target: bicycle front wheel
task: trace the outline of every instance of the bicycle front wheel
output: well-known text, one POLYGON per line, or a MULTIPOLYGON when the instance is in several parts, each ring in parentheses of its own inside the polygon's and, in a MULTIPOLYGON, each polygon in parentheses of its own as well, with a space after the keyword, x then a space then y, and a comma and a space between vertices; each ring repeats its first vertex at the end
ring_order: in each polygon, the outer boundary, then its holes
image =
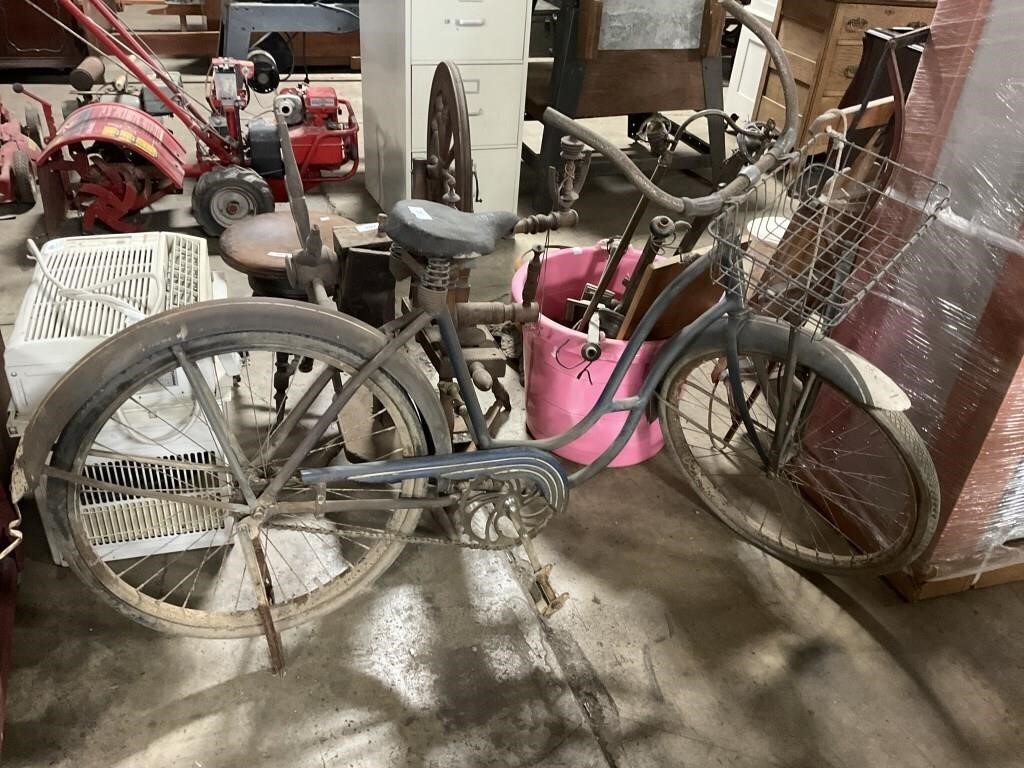
MULTIPOLYGON (((383 573, 403 549, 402 537, 416 527, 425 480, 363 485, 339 483, 312 489, 284 469, 291 454, 302 453, 302 467, 362 462, 426 454, 429 446, 415 406, 385 365, 361 385, 351 379, 367 360, 339 339, 250 327, 214 335, 185 336, 171 347, 141 348, 134 360, 100 387, 64 430, 50 460, 46 498, 64 556, 76 573, 105 601, 134 620, 161 631, 207 637, 236 637, 262 634, 261 603, 267 604, 279 630, 340 607, 383 573), (343 393, 347 400, 335 416, 331 404, 343 393), (316 435, 318 422, 326 426, 305 451, 301 446, 316 435)), ((122 343, 132 344, 130 329, 122 343)))
POLYGON ((765 351, 740 344, 739 366, 744 398, 753 421, 757 438, 766 453, 772 445, 786 445, 774 467, 763 461, 742 421, 732 394, 724 349, 693 349, 673 366, 662 385, 660 418, 667 443, 692 487, 712 512, 734 532, 761 549, 793 565, 820 572, 878 574, 896 571, 919 555, 935 531, 939 514, 939 489, 935 471, 925 445, 904 414, 876 409, 854 401, 823 373, 797 364, 791 391, 791 413, 804 401, 797 421, 779 418, 786 361, 765 351))

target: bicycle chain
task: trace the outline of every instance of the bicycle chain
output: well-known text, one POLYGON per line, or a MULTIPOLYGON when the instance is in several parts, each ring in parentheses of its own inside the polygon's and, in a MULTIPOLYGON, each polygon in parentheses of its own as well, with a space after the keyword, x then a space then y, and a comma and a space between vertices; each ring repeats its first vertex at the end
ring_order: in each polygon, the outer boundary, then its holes
POLYGON ((447 538, 437 536, 398 534, 386 532, 376 529, 354 526, 341 529, 330 529, 306 524, 272 521, 267 526, 276 529, 289 530, 320 535, 335 535, 352 538, 364 538, 416 544, 459 547, 465 549, 489 551, 506 551, 512 549, 517 544, 487 544, 475 541, 457 541, 447 538))

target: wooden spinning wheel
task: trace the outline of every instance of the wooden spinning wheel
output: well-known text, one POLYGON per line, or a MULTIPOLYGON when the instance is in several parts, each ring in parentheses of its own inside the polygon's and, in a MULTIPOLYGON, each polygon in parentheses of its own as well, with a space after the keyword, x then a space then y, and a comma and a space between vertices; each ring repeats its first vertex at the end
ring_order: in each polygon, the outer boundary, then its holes
POLYGON ((431 85, 428 103, 427 126, 427 159, 423 169, 424 197, 429 200, 446 204, 466 212, 472 212, 474 204, 474 179, 471 150, 469 116, 463 82, 458 68, 454 63, 445 61, 437 65, 431 85))

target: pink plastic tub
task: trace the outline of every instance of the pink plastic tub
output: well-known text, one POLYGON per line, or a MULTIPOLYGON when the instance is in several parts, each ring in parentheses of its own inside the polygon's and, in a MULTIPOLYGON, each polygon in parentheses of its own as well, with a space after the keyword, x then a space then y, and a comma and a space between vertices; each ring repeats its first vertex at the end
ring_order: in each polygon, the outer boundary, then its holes
MULTIPOLYGON (((538 289, 541 312, 540 321, 523 327, 527 427, 534 437, 545 438, 564 432, 581 421, 598 399, 628 342, 602 338, 602 356, 588 367, 579 352, 587 336, 563 325, 566 299, 580 297, 585 283, 597 283, 608 255, 602 243, 594 247, 565 249, 549 253, 543 266, 538 289)), ((553 452, 576 463, 592 463, 611 445, 627 418, 627 411, 605 414, 583 437, 553 452)), ((640 463, 657 453, 665 443, 658 422, 642 418, 635 432, 610 466, 617 467, 640 463)), ((644 383, 662 342, 648 342, 643 345, 615 395, 618 399, 635 395, 644 383)), ((610 286, 621 295, 624 279, 630 275, 640 255, 639 251, 632 249, 623 258, 610 286)), ((514 275, 511 288, 513 300, 521 302, 527 267, 523 266, 514 275)))

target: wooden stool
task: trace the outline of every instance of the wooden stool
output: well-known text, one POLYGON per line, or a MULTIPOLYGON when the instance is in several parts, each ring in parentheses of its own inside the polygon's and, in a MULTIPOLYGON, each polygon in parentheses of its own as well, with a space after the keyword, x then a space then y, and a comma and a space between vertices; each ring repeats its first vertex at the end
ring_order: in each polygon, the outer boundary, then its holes
MULTIPOLYGON (((221 257, 227 265, 247 276, 253 296, 280 298, 302 301, 307 301, 306 291, 291 286, 286 271, 286 258, 300 247, 291 213, 283 211, 262 214, 230 226, 220 238, 221 257)), ((275 353, 275 406, 280 415, 283 411, 291 375, 291 356, 287 353, 275 353)), ((355 227, 355 223, 346 218, 321 211, 310 211, 310 224, 319 226, 324 243, 331 243, 334 227, 343 226, 355 227)), ((312 367, 312 360, 304 359, 299 364, 299 369, 307 373, 312 367)))
MULTIPOLYGON (((258 215, 229 227, 220 238, 221 256, 228 266, 246 275, 254 296, 284 298, 305 301, 307 297, 304 291, 292 287, 288 281, 285 258, 300 247, 290 212, 282 211, 258 215)), ((325 244, 331 244, 333 228, 341 226, 355 227, 355 223, 349 219, 322 211, 310 211, 310 223, 320 227, 322 237, 325 244)))

